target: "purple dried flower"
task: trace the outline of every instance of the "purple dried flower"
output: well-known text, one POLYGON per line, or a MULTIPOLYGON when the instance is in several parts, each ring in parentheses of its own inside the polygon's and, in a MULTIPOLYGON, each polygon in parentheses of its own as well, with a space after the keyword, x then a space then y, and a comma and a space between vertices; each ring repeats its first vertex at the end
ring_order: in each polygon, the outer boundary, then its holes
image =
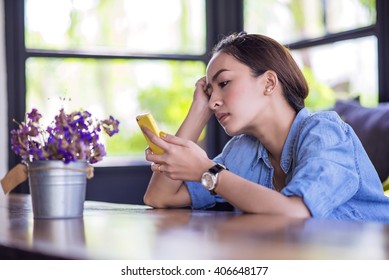
POLYGON ((102 128, 110 137, 118 132, 119 121, 110 116, 110 118, 102 121, 94 121, 91 114, 87 111, 82 110, 74 112, 70 114, 66 114, 63 107, 55 117, 53 122, 45 129, 41 128, 39 122, 42 116, 36 108, 27 114, 28 122, 19 124, 19 128, 11 130, 11 149, 24 160, 34 161, 37 160, 61 160, 67 163, 78 160, 86 160, 90 163, 95 163, 101 160, 106 154, 104 145, 99 142, 99 134, 102 128))
POLYGON ((33 122, 39 122, 39 121, 42 117, 42 116, 38 111, 37 109, 32 109, 32 111, 31 112, 27 114, 27 117, 33 122))
POLYGON ((119 131, 118 127, 120 122, 117 120, 115 120, 111 115, 108 119, 101 121, 101 125, 102 125, 104 131, 110 136, 111 136, 119 132, 119 131))

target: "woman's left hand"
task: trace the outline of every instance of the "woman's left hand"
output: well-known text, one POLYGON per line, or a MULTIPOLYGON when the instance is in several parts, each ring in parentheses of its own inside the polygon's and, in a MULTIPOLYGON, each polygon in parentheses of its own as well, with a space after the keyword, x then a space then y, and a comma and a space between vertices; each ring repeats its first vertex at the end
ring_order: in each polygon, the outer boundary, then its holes
POLYGON ((149 149, 146 153, 146 160, 154 163, 151 168, 155 172, 161 172, 168 177, 174 180, 191 181, 200 181, 202 173, 212 167, 215 163, 210 159, 209 159, 206 153, 203 149, 193 142, 185 139, 168 134, 158 137, 146 128, 144 131, 151 141, 158 146, 164 149, 165 153, 161 155, 152 154, 149 149))

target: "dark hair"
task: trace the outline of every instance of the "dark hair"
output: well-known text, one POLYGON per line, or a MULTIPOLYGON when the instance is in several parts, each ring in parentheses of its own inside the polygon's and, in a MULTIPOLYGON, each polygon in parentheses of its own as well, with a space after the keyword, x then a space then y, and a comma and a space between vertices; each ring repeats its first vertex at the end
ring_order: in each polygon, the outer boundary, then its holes
POLYGON ((304 106, 304 99, 307 97, 309 90, 307 83, 301 71, 292 57, 288 49, 273 39, 266 36, 255 34, 248 34, 244 31, 239 33, 234 33, 222 39, 213 49, 212 53, 213 55, 218 52, 222 52, 231 55, 244 64, 251 68, 251 69, 256 78, 269 70, 276 72, 279 80, 283 89, 284 95, 289 104, 294 108, 296 112, 300 111, 304 106))

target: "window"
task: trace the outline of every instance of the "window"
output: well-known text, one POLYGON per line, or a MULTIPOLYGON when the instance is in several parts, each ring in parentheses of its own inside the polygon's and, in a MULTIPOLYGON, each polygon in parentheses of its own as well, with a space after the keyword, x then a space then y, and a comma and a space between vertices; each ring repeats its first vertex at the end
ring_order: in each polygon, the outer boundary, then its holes
POLYGON ((122 0, 58 0, 54 1, 46 0, 25 0, 25 12, 26 18, 25 25, 26 47, 31 49, 62 50, 82 50, 97 51, 101 53, 116 52, 158 54, 203 54, 205 50, 205 0, 167 0, 163 1, 153 0, 134 1, 122 0))
POLYGON ((139 161, 144 158, 145 142, 135 120, 136 115, 143 112, 152 112, 162 129, 172 132, 176 131, 190 105, 195 77, 200 77, 205 71, 205 63, 203 57, 205 53, 205 1, 171 0, 166 1, 150 0, 141 1, 111 0, 88 1, 82 0, 60 0, 56 1, 44 0, 25 0, 25 43, 27 56, 26 65, 26 111, 37 108, 50 120, 62 105, 70 111, 81 107, 101 118, 112 115, 121 121, 120 133, 113 138, 105 137, 108 157, 100 164, 107 164, 139 161))
POLYGON ((378 47, 375 29, 376 19, 376 4, 374 0, 325 0, 313 0, 305 1, 289 0, 285 1, 277 0, 261 1, 245 0, 245 27, 247 31, 267 35, 276 39, 290 48, 294 57, 301 67, 310 86, 310 94, 306 101, 306 105, 313 109, 322 109, 331 107, 337 98, 359 98, 362 104, 372 106, 379 102, 378 85, 378 47))

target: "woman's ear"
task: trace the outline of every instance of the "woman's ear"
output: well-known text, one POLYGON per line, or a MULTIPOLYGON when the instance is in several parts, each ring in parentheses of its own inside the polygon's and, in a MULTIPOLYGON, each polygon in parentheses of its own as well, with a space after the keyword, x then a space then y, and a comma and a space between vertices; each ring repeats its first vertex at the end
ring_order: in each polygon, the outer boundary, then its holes
POLYGON ((277 74, 273 71, 272 70, 268 70, 263 74, 265 79, 265 94, 271 94, 277 85, 278 83, 278 78, 277 74))

